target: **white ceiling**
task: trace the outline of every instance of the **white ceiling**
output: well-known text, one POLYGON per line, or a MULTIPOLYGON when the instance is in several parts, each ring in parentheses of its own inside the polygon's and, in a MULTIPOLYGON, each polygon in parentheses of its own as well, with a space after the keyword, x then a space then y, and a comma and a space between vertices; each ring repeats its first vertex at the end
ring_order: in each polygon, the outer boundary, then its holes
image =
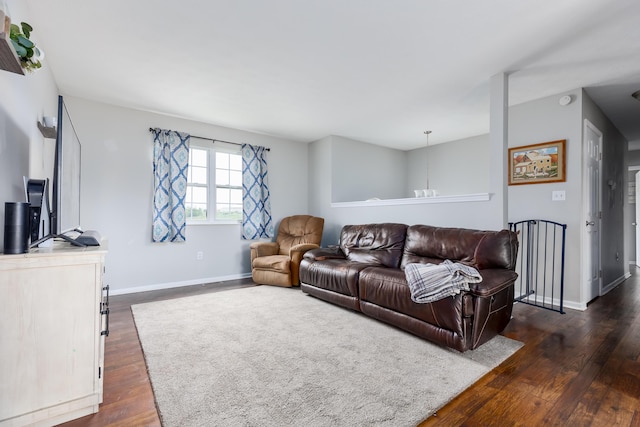
POLYGON ((307 142, 333 134, 405 150, 425 145, 424 129, 431 129, 430 144, 488 133, 489 77, 499 72, 509 72, 511 105, 584 87, 629 140, 640 140, 640 103, 629 96, 640 87, 640 2, 636 0, 489 0, 485 1, 369 0, 107 0, 27 0, 35 39, 46 51, 45 66, 50 67, 63 94, 307 142))

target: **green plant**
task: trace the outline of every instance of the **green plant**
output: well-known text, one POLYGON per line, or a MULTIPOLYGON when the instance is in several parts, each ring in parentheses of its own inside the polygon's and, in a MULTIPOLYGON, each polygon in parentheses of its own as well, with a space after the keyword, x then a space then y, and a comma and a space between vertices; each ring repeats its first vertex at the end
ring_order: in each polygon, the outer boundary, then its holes
POLYGON ((26 22, 21 22, 21 27, 15 24, 11 24, 10 31, 10 38, 13 46, 20 60, 22 68, 26 69, 29 72, 42 67, 40 60, 41 56, 41 52, 29 38, 32 30, 34 29, 26 22))

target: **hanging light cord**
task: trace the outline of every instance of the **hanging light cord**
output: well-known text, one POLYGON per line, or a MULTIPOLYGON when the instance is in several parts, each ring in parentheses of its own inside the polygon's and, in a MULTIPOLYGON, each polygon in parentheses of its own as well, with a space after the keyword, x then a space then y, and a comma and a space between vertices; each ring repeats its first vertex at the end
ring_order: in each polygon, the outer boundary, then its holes
POLYGON ((430 130, 423 131, 427 136, 426 152, 427 160, 427 178, 426 182, 427 186, 426 185, 427 189, 430 189, 429 178, 429 168, 430 170, 429 163, 429 135, 433 132, 430 130))

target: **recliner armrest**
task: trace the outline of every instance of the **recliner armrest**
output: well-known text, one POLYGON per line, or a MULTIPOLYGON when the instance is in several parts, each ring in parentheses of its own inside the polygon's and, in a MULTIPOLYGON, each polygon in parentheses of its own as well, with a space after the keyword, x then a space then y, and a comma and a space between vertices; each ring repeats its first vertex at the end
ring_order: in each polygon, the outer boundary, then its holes
POLYGON ((337 247, 321 248, 314 249, 307 251, 304 255, 304 259, 310 262, 319 261, 326 259, 346 259, 345 255, 340 248, 341 247, 335 246, 337 247))
POLYGON ((298 244, 291 247, 289 254, 291 261, 290 265, 291 269, 292 279, 292 285, 299 285, 299 273, 300 265, 303 256, 307 251, 319 248, 319 245, 315 244, 305 243, 301 243, 303 244, 298 244))
POLYGON ((499 268, 497 269, 482 269, 478 271, 484 280, 478 283, 470 284, 470 292, 475 295, 482 297, 485 297, 493 295, 501 291, 514 283, 518 276, 519 275, 512 270, 499 268))
POLYGON ((276 242, 255 242, 250 244, 251 255, 251 259, 252 263, 255 258, 259 257, 275 255, 279 254, 279 244, 276 242))

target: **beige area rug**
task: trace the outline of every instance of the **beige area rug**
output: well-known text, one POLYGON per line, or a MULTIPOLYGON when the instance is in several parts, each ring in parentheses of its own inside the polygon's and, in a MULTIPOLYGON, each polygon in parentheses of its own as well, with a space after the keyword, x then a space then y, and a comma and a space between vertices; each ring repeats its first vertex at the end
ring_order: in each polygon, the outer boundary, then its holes
POLYGON ((164 426, 415 426, 520 348, 522 343, 499 336, 474 351, 462 353, 440 347, 360 314, 308 296, 298 289, 259 286, 131 306, 159 411, 164 426))

